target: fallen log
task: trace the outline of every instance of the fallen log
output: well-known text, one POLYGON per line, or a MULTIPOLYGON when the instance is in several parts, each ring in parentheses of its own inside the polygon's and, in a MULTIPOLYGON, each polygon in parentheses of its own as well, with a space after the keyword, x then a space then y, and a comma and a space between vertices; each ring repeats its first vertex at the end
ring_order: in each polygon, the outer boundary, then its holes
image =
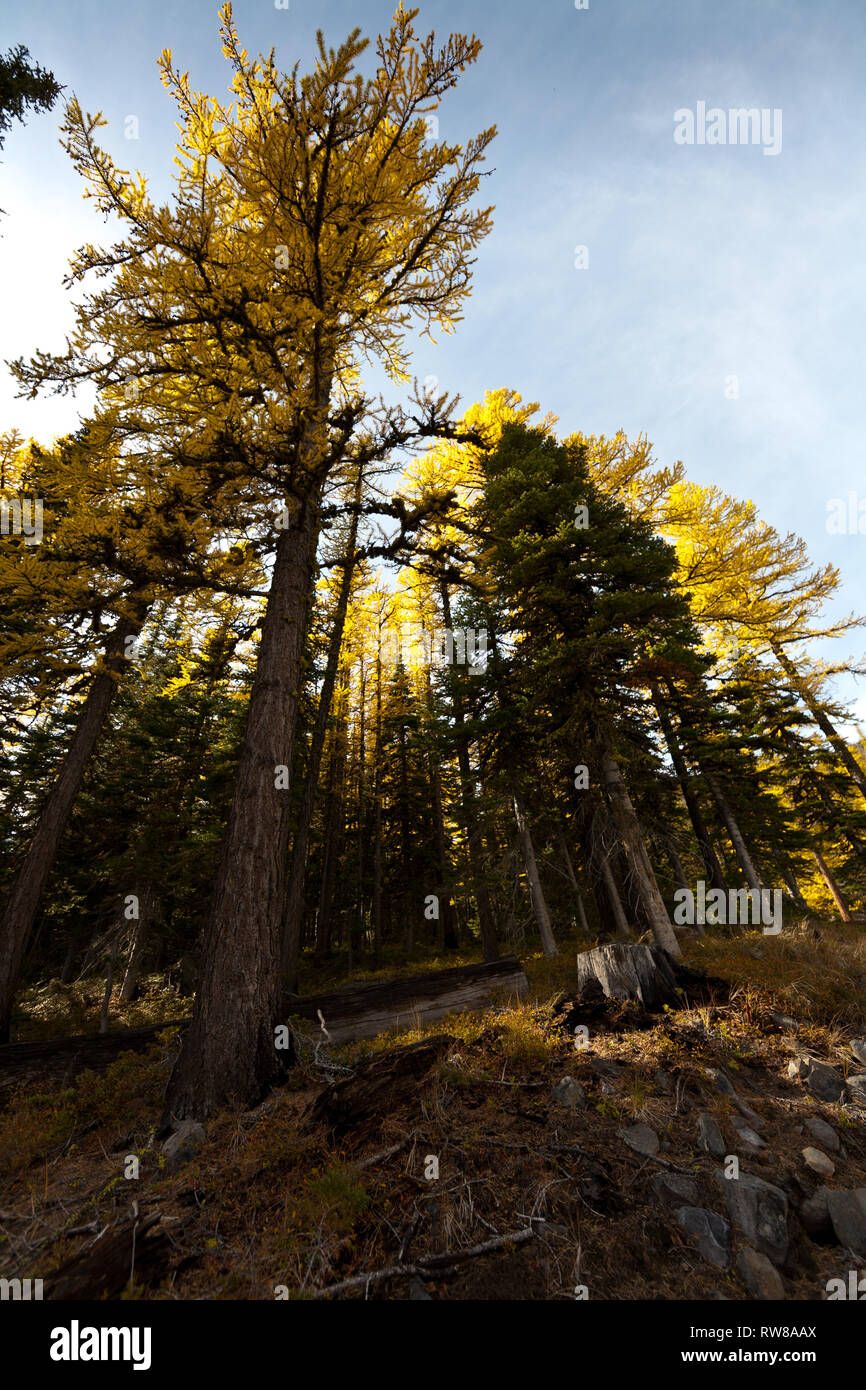
POLYGON ((161 1220, 160 1212, 156 1212, 144 1218, 133 1216, 102 1232, 92 1244, 65 1262, 56 1272, 45 1279, 44 1299, 56 1301, 85 1300, 91 1301, 117 1297, 127 1286, 131 1278, 150 1283, 161 1277, 172 1253, 172 1245, 162 1233, 148 1234, 161 1220))
MULTIPOLYGON (((516 957, 505 957, 494 962, 432 972, 409 977, 352 984, 332 992, 309 996, 287 995, 284 1002, 285 1016, 299 1017, 315 1023, 320 1040, 341 1043, 371 1037, 388 1030, 422 1025, 450 1013, 485 1008, 494 997, 521 998, 528 992, 528 981, 516 957)), ((106 1034, 0 1045, 0 1090, 27 1080, 68 1082, 83 1069, 103 1070, 124 1052, 145 1050, 165 1028, 186 1028, 188 1017, 137 1029, 128 1029, 106 1034)))
POLYGON ((185 1027, 189 1020, 181 1019, 135 1029, 121 1030, 115 1033, 68 1037, 32 1042, 6 1044, 0 1047, 0 1089, 31 1079, 67 1082, 84 1069, 102 1070, 116 1060, 123 1052, 146 1050, 164 1030, 175 1027, 185 1027))
POLYGON ((475 1246, 444 1252, 438 1255, 417 1260, 411 1264, 397 1264, 381 1269, 352 1276, 338 1283, 315 1291, 313 1298, 322 1299, 357 1288, 367 1288, 372 1285, 398 1277, 416 1276, 429 1279, 437 1273, 448 1270, 459 1264, 511 1246, 519 1245, 533 1238, 535 1234, 534 1226, 530 1226, 492 1238, 475 1246))
POLYGON ((511 956, 491 962, 390 980, 358 983, 329 993, 311 996, 288 995, 285 1006, 288 1013, 316 1023, 321 1040, 333 1043, 356 1041, 393 1029, 422 1026, 447 1014, 484 1009, 495 996, 521 999, 528 991, 528 980, 518 960, 511 956))
POLYGON ((410 1045, 391 1049, 364 1059, 349 1075, 325 1087, 313 1101, 307 1113, 310 1128, 323 1122, 337 1138, 352 1130, 354 1137, 361 1137, 368 1129, 371 1121, 381 1118, 415 1091, 437 1061, 454 1041, 451 1036, 439 1034, 410 1045))

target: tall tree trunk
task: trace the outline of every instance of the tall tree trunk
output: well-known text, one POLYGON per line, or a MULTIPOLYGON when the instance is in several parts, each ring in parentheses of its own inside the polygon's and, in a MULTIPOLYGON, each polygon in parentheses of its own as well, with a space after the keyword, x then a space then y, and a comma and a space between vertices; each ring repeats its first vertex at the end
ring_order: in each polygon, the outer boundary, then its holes
POLYGON ((146 611, 141 605, 136 616, 119 619, 106 642, 105 653, 85 700, 67 753, 40 813, 28 850, 7 898, 0 924, 0 1043, 9 1041, 11 1015, 23 957, 51 869, 88 765, 96 746, 118 686, 119 678, 125 668, 127 639, 139 635, 146 611))
POLYGON ((452 896, 452 871, 443 814, 441 776, 438 765, 432 757, 430 766, 431 780, 432 808, 436 840, 438 871, 437 895, 439 903, 438 944, 447 951, 455 951, 459 947, 452 896))
POLYGON ((733 812, 723 793, 717 780, 705 765, 701 765, 702 773, 716 803, 727 830, 740 867, 751 890, 760 892, 763 886, 760 876, 752 860, 733 812))
POLYGON ((793 687, 806 705, 816 723, 826 737, 862 795, 866 800, 866 773, 852 753, 846 742, 841 736, 826 713, 820 706, 802 677, 780 643, 773 641, 770 645, 777 660, 789 678, 793 687))
POLYGON ((359 472, 355 489, 354 504, 337 604, 329 638, 328 653, 310 746, 301 804, 292 841, 286 900, 283 923, 282 970, 289 990, 296 991, 301 932, 304 910, 304 896, 309 838, 328 721, 330 713, 353 577, 357 562, 356 547, 361 489, 361 476, 359 472))
POLYGON ((539 931, 544 955, 551 957, 559 954, 553 933, 548 909, 539 877, 532 839, 523 801, 518 791, 513 789, 512 797, 518 831, 518 836, 534 914, 539 931))
POLYGON ((773 850, 774 861, 796 907, 802 911, 808 911, 808 905, 805 900, 793 871, 784 854, 775 844, 773 850))
MULTIPOLYGON (((465 730, 465 719, 462 701, 455 688, 452 703, 452 716, 455 728, 455 740, 460 778, 461 805, 470 875, 477 909, 482 950, 484 961, 491 961, 499 958, 496 930, 481 858, 481 839, 469 750, 469 740, 465 730)), ((452 617, 448 585, 444 581, 439 585, 446 630, 452 631, 452 617)))
POLYGON ((609 858, 603 850, 599 860, 599 869, 604 887, 605 895, 614 919, 616 936, 621 939, 630 939, 633 935, 629 925, 617 884, 612 871, 609 858))
POLYGON ((665 833, 660 836, 662 844, 671 866, 678 888, 688 890, 689 886, 681 859, 671 836, 665 833))
POLYGON ((382 947, 382 758, 382 677, 381 654, 381 630, 380 626, 376 671, 376 724, 374 754, 374 829, 373 884, 371 908, 374 953, 378 962, 382 947))
POLYGON ((585 862, 589 876, 602 930, 606 933, 612 933, 621 939, 629 939, 632 935, 609 861, 609 849, 606 843, 605 827, 609 824, 608 812, 600 800, 592 793, 588 793, 587 798, 582 802, 577 818, 577 827, 585 862))
POLYGON ((150 884, 145 884, 139 895, 139 915, 134 924, 131 947, 120 992, 120 1001, 126 1003, 132 1001, 136 996, 139 978, 141 973, 149 931, 156 904, 153 888, 150 884))
POLYGON ((361 953, 365 950, 366 936, 364 908, 365 836, 366 778, 366 670, 362 659, 359 672, 358 763, 357 840, 357 916, 361 953))
POLYGON ((818 851, 813 849, 813 856, 821 874, 832 896, 843 922, 850 923, 853 919, 840 889, 823 857, 818 851))
POLYGON ((727 894, 727 885, 710 837, 694 788, 694 784, 690 776, 666 706, 657 687, 653 686, 652 693, 661 728, 692 824, 707 877, 714 888, 727 894))
POLYGON ((583 898, 575 873, 570 853, 563 833, 560 829, 557 833, 557 838, 569 881, 575 896, 575 902, 579 927, 588 935, 589 929, 583 898))
POLYGON ((678 958, 681 952, 675 932, 659 890, 645 844, 642 831, 619 767, 606 736, 603 735, 600 743, 600 761, 603 778, 624 847, 627 853, 646 916, 657 944, 671 955, 678 958))
POLYGON ((198 988, 192 1018, 167 1089, 164 1123, 172 1116, 204 1118, 230 1099, 253 1105, 284 1075, 287 1058, 275 1046, 274 1028, 280 1013, 281 920, 286 878, 290 771, 292 767, 319 523, 317 490, 297 510, 277 543, 272 581, 261 629, 260 649, 209 921, 205 935, 198 988), (277 768, 289 769, 289 775, 277 777, 277 768))
POLYGON ((320 962, 329 956, 331 948, 334 891, 341 848, 346 768, 345 688, 347 683, 348 672, 344 670, 342 676, 343 689, 334 732, 330 761, 325 820, 324 849, 317 924, 316 957, 320 962))

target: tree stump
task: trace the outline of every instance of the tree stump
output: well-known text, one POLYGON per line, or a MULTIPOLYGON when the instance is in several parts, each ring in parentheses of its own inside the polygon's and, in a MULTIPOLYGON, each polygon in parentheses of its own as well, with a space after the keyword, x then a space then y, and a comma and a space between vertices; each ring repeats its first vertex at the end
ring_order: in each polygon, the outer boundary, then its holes
POLYGON ((637 1000, 644 1008, 651 1009, 665 1003, 677 1002, 677 980, 673 966, 665 953, 658 948, 640 944, 610 943, 579 954, 577 958, 578 982, 578 997, 590 999, 601 990, 605 997, 621 1000, 637 1000))

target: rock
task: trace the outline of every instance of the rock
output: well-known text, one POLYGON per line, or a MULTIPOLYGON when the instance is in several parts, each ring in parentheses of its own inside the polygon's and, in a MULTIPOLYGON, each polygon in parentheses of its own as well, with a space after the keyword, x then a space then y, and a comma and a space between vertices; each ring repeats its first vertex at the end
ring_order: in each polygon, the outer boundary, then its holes
POLYGON ((866 1257, 866 1189, 846 1190, 836 1190, 826 1189, 826 1200, 833 1229, 840 1244, 862 1257, 866 1257))
POLYGON ((765 1255, 746 1246, 738 1253, 737 1266, 749 1290, 760 1300, 781 1300, 785 1298, 784 1284, 778 1272, 765 1255))
POLYGON ((751 1245, 766 1255, 776 1264, 783 1263, 787 1254, 789 1241, 787 1229, 788 1201, 785 1193, 779 1188, 751 1174, 741 1173, 739 1178, 727 1178, 718 1170, 714 1175, 734 1224, 741 1230, 751 1245))
POLYGON ((654 1082, 659 1091, 666 1095, 672 1094, 674 1088, 672 1079, 669 1074, 662 1070, 657 1070, 654 1075, 654 1082))
POLYGON ((683 1206, 676 1213, 678 1222, 687 1232, 697 1240, 697 1248, 702 1257, 719 1268, 727 1268, 729 1261, 729 1226, 721 1216, 711 1210, 690 1206, 683 1206))
POLYGON ((650 1157, 657 1156, 659 1149, 659 1142, 657 1134, 645 1124, 639 1123, 626 1129, 617 1130, 618 1135, 631 1149, 640 1154, 650 1157))
POLYGON ((803 1157, 808 1167, 819 1176, 830 1177, 835 1173, 835 1166, 830 1158, 819 1149, 812 1147, 807 1147, 802 1150, 803 1157))
POLYGON ((585 1095, 583 1087, 571 1076, 566 1075, 557 1082, 552 1089, 552 1097, 554 1102, 568 1109, 575 1110, 585 1107, 585 1095))
POLYGON ((671 1207, 694 1206, 698 1199, 698 1191, 696 1183, 686 1176, 670 1172, 659 1172, 654 1175, 649 1185, 656 1198, 663 1204, 671 1207))
POLYGON ((850 1042, 850 1051, 857 1061, 866 1066, 866 1039, 855 1039, 850 1042))
POLYGON ((707 1113, 701 1113, 698 1118, 698 1146, 713 1157, 720 1159, 725 1156, 726 1148, 721 1131, 715 1119, 707 1113))
POLYGON ((811 1116, 806 1119, 806 1127, 814 1138, 818 1140, 824 1149, 834 1153, 840 1150, 840 1140, 835 1130, 821 1116, 811 1116))
POLYGON ((777 1026, 786 1030, 794 1030, 798 1026, 795 1020, 786 1015, 777 1013, 771 1013, 770 1018, 777 1026))
POLYGON ((590 1062, 590 1068, 592 1072, 599 1076, 615 1078, 622 1078, 625 1068, 625 1064, 597 1057, 593 1057, 590 1062))
POLYGON ((433 1301, 420 1277, 416 1275, 411 1278, 409 1287, 410 1289, 410 1301, 433 1301))
POLYGON ((832 1067, 809 1056, 801 1055, 789 1064, 788 1075, 793 1078, 799 1076, 811 1093, 821 1100, 832 1103, 840 1100, 845 1091, 844 1083, 832 1067))
POLYGON ((847 1084, 849 1095, 849 1100, 858 1106, 866 1107, 866 1074, 852 1074, 847 1079, 847 1084))
POLYGON ((717 1069, 707 1069, 706 1074, 719 1092, 732 1100, 742 1114, 755 1129, 763 1128, 765 1124, 764 1120, 740 1098, 726 1074, 717 1069))
POLYGON ((741 1145, 753 1150, 757 1150, 766 1146, 764 1142, 753 1129, 746 1125, 744 1121, 735 1119, 732 1123, 741 1145))
POLYGON ((173 1169, 189 1161, 205 1141, 206 1133, 203 1127, 194 1120, 187 1119, 182 1121, 161 1147, 165 1160, 165 1164, 168 1169, 173 1169))
POLYGON ((799 1210, 800 1219, 806 1231, 813 1240, 818 1241, 831 1237, 833 1232, 827 1199, 828 1191, 827 1187, 821 1187, 802 1203, 799 1210))

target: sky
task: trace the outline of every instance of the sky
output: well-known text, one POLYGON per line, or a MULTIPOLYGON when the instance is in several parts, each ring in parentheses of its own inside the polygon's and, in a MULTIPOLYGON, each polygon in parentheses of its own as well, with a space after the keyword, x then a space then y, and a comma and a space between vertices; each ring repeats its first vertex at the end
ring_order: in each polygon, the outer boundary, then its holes
MULTIPOLYGON (((647 434, 660 464, 682 460, 689 478, 754 501, 763 520, 805 538, 813 562, 838 564, 844 581, 827 616, 866 612, 866 471, 863 442, 866 281, 861 269, 866 206, 866 3, 850 0, 591 0, 581 9, 571 0, 431 0, 421 5, 416 30, 476 32, 484 51, 438 112, 440 137, 458 142, 495 123, 482 197, 495 206, 494 230, 479 248, 472 296, 456 333, 415 347, 413 370, 469 403, 504 385, 558 415, 560 432, 647 434), (833 503, 862 500, 864 534, 827 529, 833 503), (765 112, 755 143, 736 142, 732 109, 765 112)), ((20 42, 89 110, 109 120, 101 140, 122 167, 144 171, 156 196, 169 194, 176 132, 174 105, 161 84, 155 60, 166 46, 196 87, 224 96, 229 70, 220 50, 217 1, 40 0, 39 5, 0 0, 0 52, 20 42)), ((102 242, 110 231, 82 196, 82 185, 59 141, 60 105, 9 130, 0 170, 0 426, 45 441, 76 426, 88 397, 19 400, 5 360, 61 347, 72 320, 70 294, 61 284, 69 257, 83 241, 102 242)), ((233 17, 249 52, 274 50, 282 68, 312 64, 318 27, 334 45, 356 26, 372 38, 390 26, 391 0, 236 0, 233 17)), ((819 649, 826 660, 864 659, 864 631, 856 630, 819 649)), ((866 724, 866 683, 844 675, 835 688, 866 724)))

